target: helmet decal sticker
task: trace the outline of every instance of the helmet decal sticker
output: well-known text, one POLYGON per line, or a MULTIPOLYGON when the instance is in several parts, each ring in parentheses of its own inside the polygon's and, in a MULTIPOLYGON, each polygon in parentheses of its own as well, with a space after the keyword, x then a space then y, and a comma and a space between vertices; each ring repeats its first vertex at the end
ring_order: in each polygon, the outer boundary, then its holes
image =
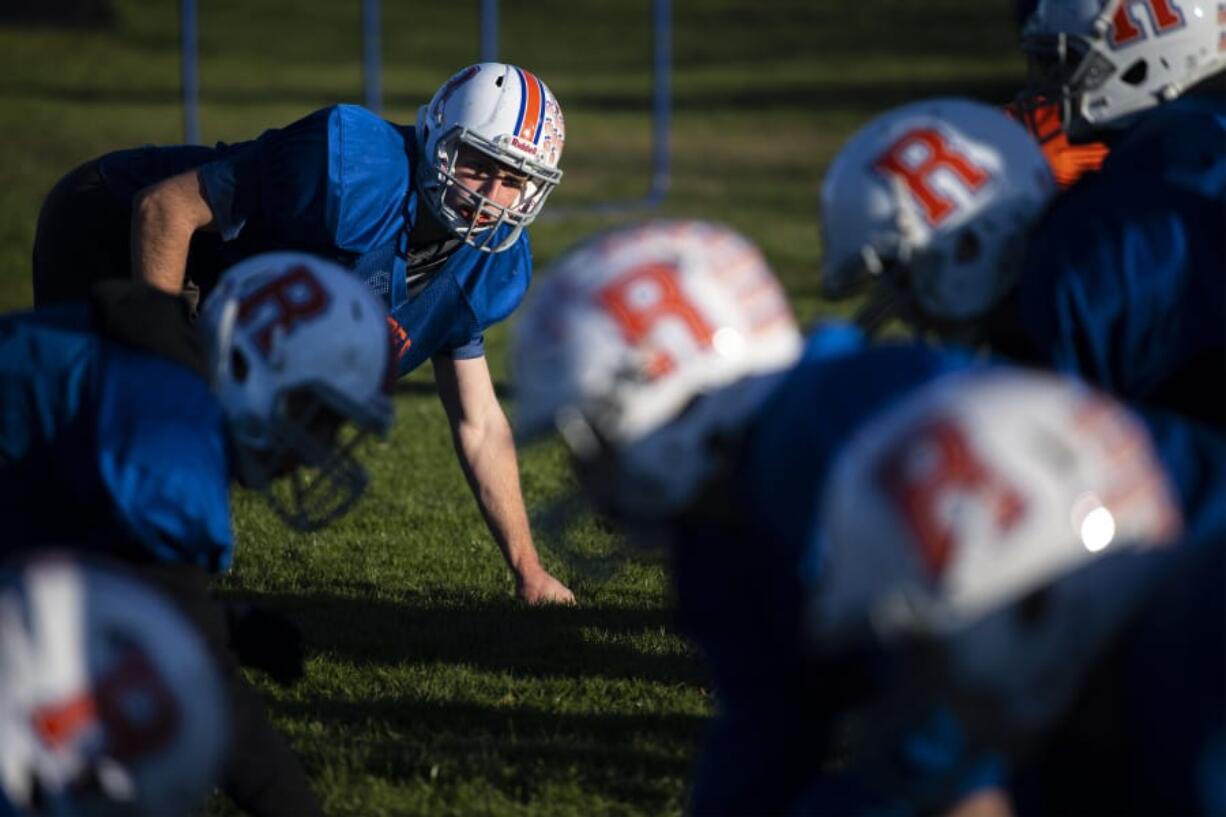
POLYGON ((298 266, 275 278, 243 299, 239 312, 239 321, 245 323, 253 321, 257 312, 268 315, 267 321, 256 335, 256 344, 265 355, 270 354, 273 332, 278 326, 286 333, 292 332, 296 324, 324 312, 329 304, 329 295, 306 266, 298 266), (275 310, 260 309, 271 304, 275 310))
POLYGON ((1005 534, 1024 518, 1026 506, 1023 496, 980 458, 958 424, 947 418, 936 417, 885 451, 875 470, 876 480, 897 506, 918 547, 920 559, 931 579, 940 578, 952 554, 954 537, 948 512, 948 500, 955 495, 963 498, 980 497, 988 506, 998 531, 1005 534))
MULTIPOLYGON (((677 319, 684 326, 695 343, 701 346, 711 346, 714 331, 693 303, 687 300, 679 285, 675 266, 652 262, 630 269, 602 288, 597 295, 601 303, 613 318, 629 343, 638 344, 662 321, 669 318, 677 319)), ((676 363, 669 354, 661 349, 655 349, 647 369, 649 377, 656 378, 672 370, 676 363)))
POLYGON ((929 225, 938 225, 957 209, 957 204, 934 189, 930 183, 931 176, 939 170, 948 171, 961 180, 972 194, 982 188, 992 176, 988 170, 977 165, 967 156, 953 148, 940 132, 933 128, 917 128, 907 132, 892 144, 873 164, 874 169, 898 179, 904 184, 922 208, 929 225))
POLYGON ((530 141, 535 145, 539 144, 546 107, 544 103, 546 95, 540 80, 530 72, 516 68, 522 92, 515 126, 512 132, 520 139, 530 141))
POLYGON ((1145 33, 1134 14, 1133 5, 1143 6, 1153 26, 1155 36, 1161 36, 1184 26, 1184 19, 1182 11, 1173 0, 1123 0, 1116 9, 1113 18, 1108 40, 1112 49, 1123 47, 1145 38, 1145 33))

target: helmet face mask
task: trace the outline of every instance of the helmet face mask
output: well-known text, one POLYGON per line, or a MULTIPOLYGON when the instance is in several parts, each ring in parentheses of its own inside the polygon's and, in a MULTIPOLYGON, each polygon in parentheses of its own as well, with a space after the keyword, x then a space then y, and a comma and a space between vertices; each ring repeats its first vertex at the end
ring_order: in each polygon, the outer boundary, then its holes
POLYGON ((361 494, 368 479, 353 453, 367 433, 385 434, 393 419, 390 392, 396 370, 385 306, 356 278, 332 263, 301 253, 272 253, 252 257, 228 271, 201 311, 201 323, 212 371, 212 384, 226 414, 239 482, 260 491, 287 524, 299 531, 316 530, 348 510, 361 494))
POLYGON ((257 448, 239 443, 236 447, 240 482, 246 487, 261 490, 274 511, 292 529, 305 532, 321 529, 348 512, 363 494, 369 478, 356 453, 371 434, 370 429, 344 424, 345 414, 334 409, 327 399, 308 389, 301 389, 283 396, 278 413, 283 419, 274 424, 266 447, 257 448))
POLYGON ((1022 47, 1028 58, 1031 78, 1029 92, 1037 105, 1043 100, 1062 104, 1062 120, 1071 142, 1091 141, 1104 130, 1127 127, 1138 113, 1177 97, 1196 83, 1224 69, 1226 60, 1219 46, 1221 31, 1218 4, 1199 0, 1042 0, 1022 29, 1022 47))
POLYGON ((540 213, 550 193, 560 181, 563 172, 557 167, 565 137, 564 118, 555 98, 543 82, 527 71, 500 63, 484 63, 461 70, 439 89, 430 103, 419 110, 417 132, 422 167, 416 175, 417 185, 432 213, 457 236, 483 252, 500 252, 510 248, 522 232, 540 213), (461 172, 464 162, 475 157, 489 158, 497 168, 488 174, 523 182, 513 201, 497 202, 479 192, 480 181, 466 180, 461 172))

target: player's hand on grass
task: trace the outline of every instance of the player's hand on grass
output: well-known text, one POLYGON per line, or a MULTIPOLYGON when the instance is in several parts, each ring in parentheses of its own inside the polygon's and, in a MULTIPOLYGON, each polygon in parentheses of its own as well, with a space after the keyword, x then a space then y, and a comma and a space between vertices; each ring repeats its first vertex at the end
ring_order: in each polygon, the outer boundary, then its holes
POLYGON ((575 604, 574 594, 563 584, 542 568, 533 572, 517 577, 517 595, 519 599, 530 605, 557 604, 575 604))

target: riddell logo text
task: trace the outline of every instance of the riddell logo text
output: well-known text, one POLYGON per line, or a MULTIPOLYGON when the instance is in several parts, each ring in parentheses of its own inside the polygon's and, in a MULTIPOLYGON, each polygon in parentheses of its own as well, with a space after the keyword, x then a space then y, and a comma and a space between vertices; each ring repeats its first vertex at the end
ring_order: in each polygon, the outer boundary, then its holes
POLYGON ((512 136, 510 140, 511 146, 518 150, 535 155, 538 151, 536 144, 519 139, 518 137, 512 136))

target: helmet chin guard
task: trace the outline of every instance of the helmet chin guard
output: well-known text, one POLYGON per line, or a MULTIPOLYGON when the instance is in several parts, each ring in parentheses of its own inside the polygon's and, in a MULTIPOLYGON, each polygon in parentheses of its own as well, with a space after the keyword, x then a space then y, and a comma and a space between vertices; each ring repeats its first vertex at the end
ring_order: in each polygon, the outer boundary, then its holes
POLYGON ((542 81, 527 70, 501 63, 482 63, 462 69, 438 90, 428 105, 420 107, 416 126, 421 167, 416 176, 417 185, 432 213, 457 236, 483 252, 501 252, 511 247, 524 229, 539 215, 550 193, 561 180, 562 171, 557 167, 565 140, 564 118, 556 99, 542 81), (467 187, 455 174, 463 148, 484 155, 526 180, 515 201, 504 206, 467 187))

